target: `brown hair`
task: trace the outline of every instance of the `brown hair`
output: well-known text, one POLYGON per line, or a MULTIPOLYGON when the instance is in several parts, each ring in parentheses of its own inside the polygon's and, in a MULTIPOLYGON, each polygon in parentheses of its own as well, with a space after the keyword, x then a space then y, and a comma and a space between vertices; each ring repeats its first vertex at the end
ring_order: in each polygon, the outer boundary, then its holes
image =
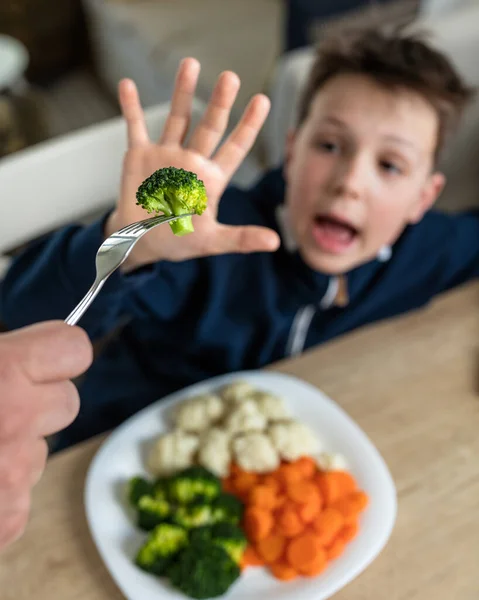
POLYGON ((353 32, 345 32, 328 40, 320 46, 299 104, 298 126, 307 118, 310 106, 317 92, 328 80, 337 75, 347 73, 364 75, 371 78, 388 89, 403 88, 415 91, 423 96, 436 110, 438 117, 438 135, 436 151, 436 162, 447 138, 457 126, 464 109, 474 93, 461 78, 445 55, 426 44, 419 35, 405 34, 398 28, 388 34, 375 29, 369 29, 353 32))

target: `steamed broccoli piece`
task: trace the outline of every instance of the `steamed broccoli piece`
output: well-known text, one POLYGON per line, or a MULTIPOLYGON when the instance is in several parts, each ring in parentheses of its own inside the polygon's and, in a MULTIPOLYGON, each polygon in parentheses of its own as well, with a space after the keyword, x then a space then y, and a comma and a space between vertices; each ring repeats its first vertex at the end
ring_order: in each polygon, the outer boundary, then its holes
MULTIPOLYGON (((139 187, 136 194, 137 204, 141 206, 149 213, 162 213, 167 216, 174 216, 191 213, 201 215, 207 207, 207 198, 206 191, 203 181, 198 179, 195 173, 180 168, 168 167, 157 170, 144 181, 139 187)), ((174 234, 180 236, 194 231, 192 220, 190 216, 170 222, 170 226, 174 234)))
POLYGON ((137 507, 140 500, 143 496, 148 496, 152 497, 154 494, 154 489, 153 484, 149 482, 145 479, 139 476, 135 476, 129 480, 128 485, 128 500, 132 506, 137 507))
POLYGON ((225 493, 221 493, 218 497, 213 500, 212 505, 213 517, 215 522, 227 522, 236 525, 240 523, 243 513, 244 508, 242 503, 238 498, 231 494, 225 493))
POLYGON ((135 561, 138 566, 145 571, 159 576, 164 574, 165 570, 175 556, 177 556, 178 552, 187 546, 188 542, 187 532, 180 527, 169 524, 161 524, 154 529, 150 534, 147 540, 138 552, 135 561))
POLYGON ((166 477, 162 477, 157 479, 154 483, 152 487, 152 495, 155 499, 160 500, 168 500, 168 490, 169 478, 166 477))
POLYGON ((205 468, 198 466, 188 468, 173 476, 169 479, 168 486, 168 497, 171 502, 182 504, 187 504, 197 501, 210 502, 220 494, 221 490, 221 480, 205 468))
POLYGON ((239 565, 242 557, 247 545, 247 540, 243 531, 238 527, 229 523, 218 523, 211 526, 201 527, 192 531, 190 535, 190 540, 191 544, 197 546, 206 543, 212 543, 220 547, 225 550, 234 562, 239 565))
POLYGON ((190 597, 198 599, 204 599, 222 596, 240 576, 240 569, 225 550, 211 542, 204 542, 193 544, 182 550, 169 565, 166 572, 171 584, 190 597))
POLYGON ((170 504, 165 500, 161 498, 157 499, 150 496, 142 496, 139 501, 137 507, 138 511, 137 516, 137 523, 138 527, 146 531, 150 531, 158 525, 162 523, 170 516, 171 508, 170 504))
POLYGON ((210 505, 200 501, 184 505, 177 506, 173 511, 171 517, 173 522, 187 529, 192 529, 213 523, 214 521, 212 510, 210 505))

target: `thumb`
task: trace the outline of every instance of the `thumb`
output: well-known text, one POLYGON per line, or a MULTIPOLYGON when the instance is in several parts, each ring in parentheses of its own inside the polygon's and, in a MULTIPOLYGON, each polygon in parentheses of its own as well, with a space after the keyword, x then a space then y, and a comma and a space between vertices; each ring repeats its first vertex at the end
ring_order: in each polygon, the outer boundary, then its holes
POLYGON ((215 254, 240 253, 265 252, 272 252, 277 250, 280 245, 280 239, 277 233, 273 230, 265 227, 257 226, 233 226, 219 225, 218 230, 215 236, 215 246, 211 252, 215 254))
POLYGON ((0 346, 6 350, 10 356, 13 355, 31 380, 39 383, 66 380, 77 376, 86 371, 92 361, 93 353, 91 344, 85 332, 78 327, 71 327, 60 321, 49 321, 22 328, 1 337, 0 346))

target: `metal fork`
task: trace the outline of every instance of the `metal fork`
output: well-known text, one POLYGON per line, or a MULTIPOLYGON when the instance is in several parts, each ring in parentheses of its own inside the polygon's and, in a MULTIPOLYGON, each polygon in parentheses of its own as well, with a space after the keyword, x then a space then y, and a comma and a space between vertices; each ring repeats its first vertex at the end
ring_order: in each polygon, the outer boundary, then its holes
POLYGON ((96 277, 94 283, 84 297, 65 320, 65 324, 75 325, 83 315, 91 304, 101 289, 108 278, 126 259, 137 242, 143 235, 156 226, 164 224, 183 217, 191 216, 195 213, 190 213, 179 216, 166 217, 164 216, 158 216, 146 219, 129 225, 114 233, 103 242, 98 251, 96 257, 96 277))

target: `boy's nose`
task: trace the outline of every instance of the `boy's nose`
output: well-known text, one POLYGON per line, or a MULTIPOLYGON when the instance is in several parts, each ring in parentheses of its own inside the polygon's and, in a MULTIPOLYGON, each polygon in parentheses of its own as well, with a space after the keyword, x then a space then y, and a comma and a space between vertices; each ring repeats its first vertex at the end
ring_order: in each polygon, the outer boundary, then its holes
POLYGON ((365 186, 366 172, 359 158, 353 158, 355 159, 345 160, 338 164, 331 182, 332 190, 331 190, 334 195, 346 197, 353 199, 360 199, 365 186))

